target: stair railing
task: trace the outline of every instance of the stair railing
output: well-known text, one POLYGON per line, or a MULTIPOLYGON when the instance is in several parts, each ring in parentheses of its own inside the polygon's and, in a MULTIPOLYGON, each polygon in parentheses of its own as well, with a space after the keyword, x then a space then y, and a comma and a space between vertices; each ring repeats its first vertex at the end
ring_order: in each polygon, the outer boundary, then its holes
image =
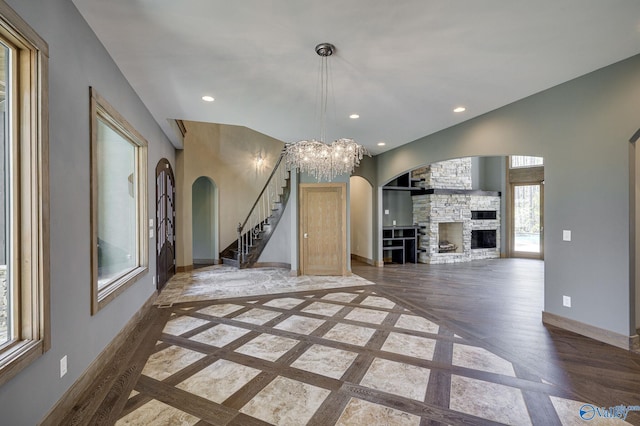
POLYGON ((265 226, 269 225, 268 221, 271 216, 276 203, 280 201, 280 197, 283 193, 283 189, 286 185, 286 180, 289 175, 284 159, 284 150, 277 161, 266 183, 257 198, 245 220, 238 225, 238 252, 237 256, 238 264, 241 265, 245 260, 256 240, 260 238, 265 226))

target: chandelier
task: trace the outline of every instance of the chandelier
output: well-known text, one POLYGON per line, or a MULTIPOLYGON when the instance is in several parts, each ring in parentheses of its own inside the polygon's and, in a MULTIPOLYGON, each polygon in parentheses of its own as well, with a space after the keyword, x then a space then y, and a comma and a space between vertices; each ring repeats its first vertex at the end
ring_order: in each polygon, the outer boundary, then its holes
POLYGON ((324 180, 330 181, 338 175, 351 174, 364 155, 370 155, 367 150, 352 139, 346 138, 340 138, 329 144, 324 141, 326 134, 326 118, 328 97, 329 71, 327 58, 335 52, 335 46, 329 43, 321 43, 316 46, 315 51, 321 57, 320 72, 320 139, 303 140, 285 145, 284 154, 286 165, 289 170, 297 169, 314 177, 317 181, 324 180))

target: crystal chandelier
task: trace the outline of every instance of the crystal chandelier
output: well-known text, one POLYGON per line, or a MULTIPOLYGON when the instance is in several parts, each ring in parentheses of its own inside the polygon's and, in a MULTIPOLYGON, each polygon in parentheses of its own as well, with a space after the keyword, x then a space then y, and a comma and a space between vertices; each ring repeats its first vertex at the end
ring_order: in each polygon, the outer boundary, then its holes
POLYGON ((289 170, 297 169, 302 172, 312 175, 317 181, 324 180, 332 181, 337 175, 351 174, 364 155, 370 155, 367 150, 352 139, 344 138, 333 141, 330 145, 324 142, 326 134, 326 115, 328 96, 329 72, 327 58, 332 55, 335 50, 335 46, 329 43, 321 43, 316 46, 315 51, 321 57, 320 78, 320 117, 321 124, 320 139, 303 140, 285 145, 284 152, 286 164, 289 170))

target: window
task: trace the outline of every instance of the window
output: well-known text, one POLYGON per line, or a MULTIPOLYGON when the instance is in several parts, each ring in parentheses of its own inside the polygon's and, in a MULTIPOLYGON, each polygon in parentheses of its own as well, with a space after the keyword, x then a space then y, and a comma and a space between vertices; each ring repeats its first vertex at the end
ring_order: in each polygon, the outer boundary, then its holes
POLYGON ((94 314, 132 284, 148 270, 148 242, 146 234, 147 198, 147 142, 113 107, 92 88, 91 93, 91 146, 92 180, 91 190, 92 208, 92 310, 94 314))
POLYGON ((510 167, 513 168, 529 167, 538 166, 543 166, 543 157, 523 156, 510 156, 510 167))
POLYGON ((43 353, 50 348, 49 316, 48 153, 47 77, 48 46, 7 4, 0 0, 0 384, 7 381, 43 353))

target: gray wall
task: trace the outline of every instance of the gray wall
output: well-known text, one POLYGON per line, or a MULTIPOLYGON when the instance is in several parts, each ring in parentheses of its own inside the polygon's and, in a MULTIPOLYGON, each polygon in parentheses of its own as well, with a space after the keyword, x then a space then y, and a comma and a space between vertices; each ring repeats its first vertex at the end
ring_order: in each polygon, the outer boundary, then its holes
POLYGON ((506 184, 506 161, 505 157, 478 157, 479 165, 479 174, 480 184, 478 189, 488 191, 499 191, 504 193, 506 184))
POLYGON ((89 146, 89 85, 94 87, 148 140, 149 217, 155 219, 155 164, 165 156, 176 169, 174 149, 70 0, 8 0, 9 4, 48 42, 50 50, 49 72, 50 124, 51 312, 52 349, 0 388, 0 411, 3 425, 34 425, 44 417, 49 410, 154 292, 152 277, 155 270, 155 239, 150 241, 149 273, 94 316, 90 315, 90 292, 91 282, 89 249, 90 245, 89 146), (59 378, 59 361, 64 355, 68 355, 68 374, 59 378))
POLYGON ((512 154, 542 156, 545 160, 545 310, 549 312, 628 336, 635 333, 635 305, 629 277, 629 187, 628 140, 639 127, 638 102, 640 98, 640 55, 581 77, 378 156, 377 182, 384 182, 406 170, 437 161, 466 156, 495 156, 512 154), (566 229, 572 231, 573 241, 562 242, 562 231, 566 229), (572 308, 562 307, 562 295, 572 296, 572 308))
POLYGON ((393 221, 396 220, 396 226, 409 226, 413 225, 413 202, 411 196, 411 191, 393 190, 383 190, 383 226, 393 226, 393 221), (388 209, 389 214, 385 214, 388 209))

